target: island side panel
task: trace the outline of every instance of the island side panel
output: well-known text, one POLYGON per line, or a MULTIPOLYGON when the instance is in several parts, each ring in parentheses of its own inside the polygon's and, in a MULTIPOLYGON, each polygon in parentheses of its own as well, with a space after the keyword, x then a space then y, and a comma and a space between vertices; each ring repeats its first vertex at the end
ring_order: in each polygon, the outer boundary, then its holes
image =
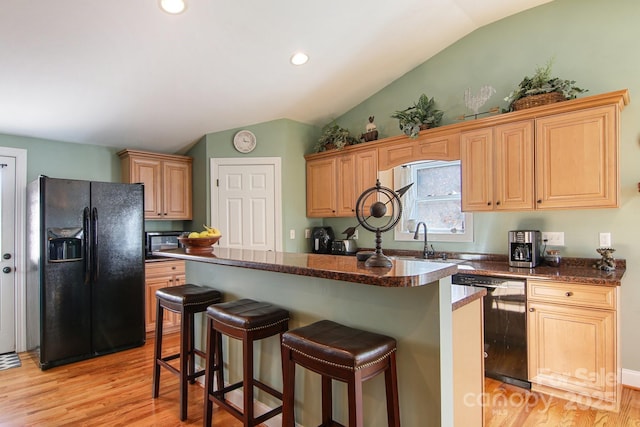
MULTIPOLYGON (((452 424, 451 306, 449 290, 450 279, 414 288, 389 288, 353 283, 189 261, 187 265, 187 282, 220 290, 225 301, 241 298, 250 298, 276 304, 291 311, 290 329, 324 319, 328 319, 348 325, 395 337, 398 342, 398 372, 401 420, 404 425, 436 426, 452 424), (445 404, 444 417, 441 424, 442 388, 446 396, 450 396, 445 404), (445 325, 441 325, 441 307, 445 307, 444 319, 445 325), (448 379, 445 386, 441 388, 441 375, 448 379), (445 369, 441 374, 441 356, 444 360, 445 369), (447 348, 441 354, 441 340, 447 348), (441 339, 441 328, 448 337, 441 339)), ((320 421, 320 380, 317 374, 299 368, 296 373, 296 417, 299 425, 313 425, 320 421)), ((256 373, 257 377, 281 390, 280 348, 278 339, 267 339, 256 346, 256 373)), ((386 426, 386 414, 383 376, 377 376, 364 384, 365 425, 373 427, 386 426)), ((241 354, 239 344, 231 342, 225 363, 231 370, 225 381, 240 380, 241 354)), ((334 382, 334 404, 335 418, 340 422, 346 422, 346 386, 334 382)), ((197 336, 202 342, 204 321, 202 317, 197 323, 197 336)))

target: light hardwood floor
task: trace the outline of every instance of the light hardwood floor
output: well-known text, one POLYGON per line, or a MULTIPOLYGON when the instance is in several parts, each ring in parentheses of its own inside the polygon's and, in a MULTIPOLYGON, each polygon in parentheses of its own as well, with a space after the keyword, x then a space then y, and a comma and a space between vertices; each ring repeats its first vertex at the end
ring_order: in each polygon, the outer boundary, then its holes
POLYGON ((640 390, 623 387, 621 407, 619 413, 610 412, 582 407, 568 401, 529 391, 501 382, 485 378, 485 388, 486 400, 484 409, 485 419, 485 427, 523 427, 527 426, 568 427, 640 427, 640 390))
MULTIPOLYGON (((148 339, 146 344, 141 347, 72 364, 41 371, 25 352, 20 354, 22 367, 0 371, 0 425, 5 426, 160 426, 203 425, 203 388, 197 384, 189 386, 188 418, 184 423, 179 421, 179 399, 178 378, 165 369, 161 369, 160 397, 152 400, 153 339, 148 339)), ((215 407, 213 427, 235 427, 243 424, 228 413, 215 407)), ((163 353, 178 352, 178 334, 165 336, 163 353)))
MULTIPOLYGON (((0 371, 0 426, 165 426, 202 425, 203 389, 198 385, 190 385, 188 420, 181 423, 178 416, 178 378, 162 368, 160 398, 151 399, 153 351, 152 337, 143 347, 51 369, 41 372, 26 353, 21 354, 22 367, 0 371)), ((640 390, 624 388, 621 409, 618 414, 585 408, 567 409, 567 401, 534 393, 489 379, 485 380, 485 427, 547 426, 552 427, 640 427, 640 390)), ((243 425, 225 411, 215 408, 213 427, 235 427, 243 425)), ((178 334, 167 335, 164 342, 167 352, 178 351, 178 334)))

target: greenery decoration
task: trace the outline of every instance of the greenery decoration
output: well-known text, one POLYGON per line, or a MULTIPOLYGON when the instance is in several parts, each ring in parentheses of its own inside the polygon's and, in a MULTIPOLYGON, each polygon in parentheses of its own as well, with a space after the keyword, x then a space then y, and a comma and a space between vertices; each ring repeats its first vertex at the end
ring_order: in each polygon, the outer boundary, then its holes
POLYGON ((414 105, 406 109, 400 111, 396 111, 391 117, 399 120, 399 127, 404 133, 412 138, 416 138, 419 134, 420 130, 439 126, 443 116, 443 112, 435 108, 435 103, 434 98, 429 98, 426 94, 422 94, 414 105))
POLYGON ((522 98, 534 95, 538 95, 547 93, 556 92, 561 93, 565 99, 575 99, 577 95, 589 91, 575 86, 576 81, 562 79, 555 77, 551 77, 551 70, 554 59, 550 59, 544 67, 537 67, 532 77, 525 76, 517 88, 512 91, 504 100, 508 102, 508 111, 513 111, 513 103, 522 98))
POLYGON ((357 138, 351 135, 349 130, 341 127, 336 122, 331 122, 323 127, 321 135, 314 147, 316 152, 321 152, 330 149, 341 149, 348 145, 353 145, 360 142, 357 138))

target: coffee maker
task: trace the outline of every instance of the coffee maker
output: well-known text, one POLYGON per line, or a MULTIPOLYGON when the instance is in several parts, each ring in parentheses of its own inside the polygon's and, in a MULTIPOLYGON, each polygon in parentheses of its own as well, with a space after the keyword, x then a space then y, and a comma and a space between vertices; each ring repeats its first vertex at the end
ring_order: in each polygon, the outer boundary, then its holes
POLYGON ((509 266, 516 267, 533 268, 539 264, 541 259, 541 232, 536 230, 517 230, 508 232, 509 258, 509 266))
POLYGON ((312 231, 312 253, 329 254, 332 252, 332 244, 334 240, 334 235, 333 231, 331 227, 314 227, 312 231))

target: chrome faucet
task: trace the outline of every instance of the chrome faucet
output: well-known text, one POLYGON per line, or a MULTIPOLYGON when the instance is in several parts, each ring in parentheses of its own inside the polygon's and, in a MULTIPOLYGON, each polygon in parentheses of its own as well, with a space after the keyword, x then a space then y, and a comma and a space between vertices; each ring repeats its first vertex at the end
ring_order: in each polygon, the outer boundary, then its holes
POLYGON ((424 246, 422 256, 423 259, 431 258, 435 256, 435 252, 431 244, 431 249, 429 249, 428 238, 428 234, 427 227, 426 223, 421 221, 417 224, 416 229, 413 239, 418 241, 419 237, 420 224, 424 227, 424 246))

